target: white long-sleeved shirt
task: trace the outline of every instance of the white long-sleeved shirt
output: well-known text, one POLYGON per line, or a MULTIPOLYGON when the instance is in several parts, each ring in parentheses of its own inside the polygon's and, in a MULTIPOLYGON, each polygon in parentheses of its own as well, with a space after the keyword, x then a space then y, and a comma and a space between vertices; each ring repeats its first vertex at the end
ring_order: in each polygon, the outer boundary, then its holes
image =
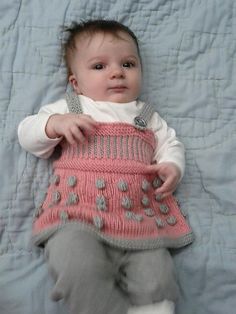
MULTIPOLYGON (((45 128, 48 120, 51 115, 58 114, 63 114, 70 113, 65 99, 60 99, 60 100, 42 107, 37 114, 26 117, 19 125, 18 132, 19 142, 24 149, 38 157, 43 158, 49 158, 52 154, 55 148, 60 142, 62 138, 51 139, 46 135, 45 128)), ((165 162, 174 162, 181 171, 181 179, 183 175, 185 166, 184 145, 177 139, 175 130, 169 127, 164 119, 161 118, 159 114, 156 111, 147 125, 154 132, 157 142, 154 158, 158 163, 165 162)), ((139 115, 141 109, 144 103, 140 101, 135 101, 127 103, 118 103, 99 101, 95 101, 85 96, 80 95, 80 100, 84 114, 88 114, 97 121, 102 122, 124 122, 132 124, 135 117, 139 115)))

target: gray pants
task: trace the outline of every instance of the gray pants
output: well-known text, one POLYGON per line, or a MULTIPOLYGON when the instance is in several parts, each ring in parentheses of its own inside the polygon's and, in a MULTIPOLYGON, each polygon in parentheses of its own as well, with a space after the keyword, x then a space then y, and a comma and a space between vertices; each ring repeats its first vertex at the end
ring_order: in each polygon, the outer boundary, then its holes
POLYGON ((93 235, 88 232, 71 227, 66 227, 57 233, 46 243, 45 254, 49 266, 49 270, 55 281, 55 285, 52 292, 52 298, 55 302, 63 298, 68 305, 71 314, 126 314, 128 309, 132 305, 145 305, 161 301, 165 299, 176 301, 178 290, 174 272, 173 262, 169 252, 165 249, 138 251, 127 251, 114 248, 107 245, 100 241, 93 235))

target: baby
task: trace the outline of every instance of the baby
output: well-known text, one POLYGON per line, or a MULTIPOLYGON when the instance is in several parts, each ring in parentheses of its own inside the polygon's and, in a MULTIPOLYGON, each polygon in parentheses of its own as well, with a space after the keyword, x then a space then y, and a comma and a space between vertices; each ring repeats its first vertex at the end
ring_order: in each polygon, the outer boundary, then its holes
POLYGON ((19 141, 23 148, 38 157, 47 158, 51 156, 56 146, 61 145, 61 155, 53 164, 53 172, 45 201, 36 211, 33 227, 33 239, 36 244, 45 247, 45 256, 55 283, 52 293, 52 299, 57 301, 63 298, 68 305, 71 314, 115 314, 138 313, 174 313, 174 304, 178 295, 178 291, 173 262, 168 249, 182 247, 192 242, 193 235, 172 194, 183 176, 184 168, 184 148, 174 132, 151 106, 138 99, 142 83, 142 66, 137 38, 129 28, 115 21, 107 20, 93 20, 74 25, 69 31, 69 37, 65 45, 65 59, 68 70, 68 79, 73 89, 73 93, 68 93, 65 98, 41 108, 38 114, 27 117, 20 124, 18 129, 19 141))

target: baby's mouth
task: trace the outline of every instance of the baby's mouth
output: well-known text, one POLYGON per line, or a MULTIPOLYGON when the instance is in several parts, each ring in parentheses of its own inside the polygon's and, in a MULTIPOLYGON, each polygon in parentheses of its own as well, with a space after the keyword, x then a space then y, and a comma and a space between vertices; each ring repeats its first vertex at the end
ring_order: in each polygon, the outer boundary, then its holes
POLYGON ((127 87, 122 85, 116 85, 118 86, 110 87, 109 89, 114 91, 121 92, 127 89, 127 87))

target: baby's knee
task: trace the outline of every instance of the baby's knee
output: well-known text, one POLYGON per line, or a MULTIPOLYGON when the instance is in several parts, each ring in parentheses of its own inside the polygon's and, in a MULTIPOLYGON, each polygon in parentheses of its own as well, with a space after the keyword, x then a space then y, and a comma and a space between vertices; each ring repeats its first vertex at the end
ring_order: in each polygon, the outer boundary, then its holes
MULTIPOLYGON (((178 296, 179 290, 175 273, 174 263, 168 251, 164 250, 161 251, 156 254, 147 254, 144 258, 144 263, 142 263, 142 271, 136 272, 136 275, 134 270, 131 271, 132 275, 130 276, 128 284, 129 288, 129 293, 132 304, 137 305, 144 305, 150 303, 159 302, 167 299, 175 302, 178 296)), ((139 264, 139 271, 141 266, 139 264)))
POLYGON ((162 301, 166 299, 170 300, 174 302, 177 300, 178 294, 178 286, 176 281, 175 278, 162 277, 162 278, 158 277, 160 278, 154 278, 151 280, 144 283, 140 286, 137 286, 129 292, 130 299, 132 304, 135 305, 144 305, 162 301))

